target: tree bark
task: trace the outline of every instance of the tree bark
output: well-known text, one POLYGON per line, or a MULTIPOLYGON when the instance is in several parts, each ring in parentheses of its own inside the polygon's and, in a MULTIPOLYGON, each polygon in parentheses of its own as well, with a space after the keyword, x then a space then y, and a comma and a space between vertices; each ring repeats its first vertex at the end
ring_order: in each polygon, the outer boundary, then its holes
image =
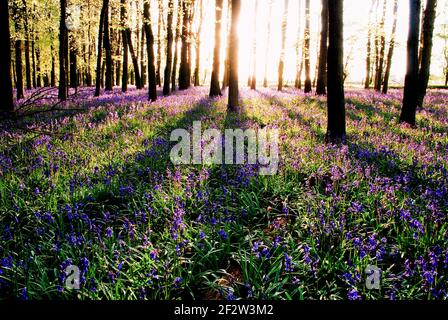
POLYGON ((239 103, 238 102, 239 98, 238 79, 238 55, 239 43, 237 30, 238 28, 239 19, 241 7, 241 0, 231 0, 232 4, 231 15, 232 16, 231 25, 229 47, 229 83, 228 106, 228 110, 231 112, 237 112, 239 103))
POLYGON ((224 73, 223 77, 222 90, 223 90, 229 86, 229 66, 230 62, 229 58, 230 54, 230 39, 231 19, 231 11, 232 1, 228 0, 227 22, 227 28, 226 26, 227 36, 227 41, 226 56, 224 62, 224 73))
POLYGON ((221 40, 222 16, 223 0, 216 0, 215 7, 215 38, 214 49, 213 64, 213 68, 211 77, 210 94, 209 92, 210 97, 222 96, 219 80, 220 68, 220 62, 221 40))
POLYGON ((138 89, 142 89, 142 83, 139 70, 138 60, 135 53, 132 41, 132 35, 131 31, 129 27, 126 27, 126 38, 127 44, 131 57, 131 58, 133 65, 135 80, 135 84, 137 88, 138 89))
POLYGON ((162 33, 163 12, 163 7, 162 0, 158 0, 158 18, 157 39, 157 52, 156 81, 158 86, 160 87, 161 85, 161 65, 162 45, 162 38, 161 31, 162 33))
POLYGON ((289 2, 290 1, 286 0, 284 2, 284 9, 282 22, 281 47, 280 59, 278 67, 278 91, 282 91, 283 89, 283 76, 284 66, 285 52, 286 40, 287 18, 289 2))
POLYGON ((171 82, 171 90, 174 91, 176 90, 176 81, 177 73, 179 46, 179 42, 181 30, 182 12, 182 0, 178 0, 177 10, 176 31, 174 49, 174 56, 172 69, 171 82))
POLYGON ((385 30, 384 30, 386 11, 386 0, 384 0, 383 4, 383 8, 382 17, 380 22, 379 31, 380 35, 379 36, 379 48, 378 52, 379 54, 378 63, 376 71, 375 82, 375 87, 374 87, 376 91, 381 91, 381 88, 383 80, 383 69, 384 65, 385 49, 385 30))
POLYGON ((15 58, 16 80, 16 94, 17 100, 24 99, 23 72, 23 60, 22 62, 23 44, 20 35, 22 31, 21 19, 19 9, 17 6, 17 2, 13 0, 12 5, 12 12, 16 35, 15 46, 15 58))
POLYGON ((127 12, 126 7, 126 0, 121 0, 120 7, 120 21, 122 40, 123 50, 123 54, 122 77, 122 91, 123 93, 127 92, 128 86, 128 49, 126 29, 126 23, 127 15, 126 17, 127 12))
POLYGON ((67 99, 68 92, 67 79, 67 63, 68 59, 67 57, 68 53, 67 51, 68 35, 68 31, 65 24, 66 14, 67 0, 61 0, 60 3, 61 10, 60 17, 59 40, 59 87, 58 98, 63 101, 67 99))
POLYGON ((9 17, 8 0, 0 1, 0 101, 1 101, 0 105, 1 107, 0 112, 4 113, 6 117, 10 113, 14 111, 13 94, 13 89, 11 71, 11 52, 9 17))
POLYGON ((181 41, 182 41, 181 54, 181 58, 179 74, 179 90, 184 90, 190 88, 190 81, 188 69, 188 44, 189 38, 188 34, 189 28, 188 26, 189 22, 189 8, 190 4, 186 1, 183 1, 182 6, 183 17, 181 41))
POLYGON ((372 18, 375 2, 378 0, 372 0, 368 19, 368 37, 367 42, 366 69, 366 76, 364 84, 364 89, 368 89, 370 88, 371 78, 370 69, 371 71, 371 60, 372 50, 371 45, 372 45, 371 41, 372 35, 372 18))
POLYGON ((398 0, 395 0, 394 5, 394 12, 393 10, 394 19, 392 29, 391 37, 387 57, 385 73, 383 83, 383 87, 382 92, 383 94, 387 94, 388 90, 390 74, 392 62, 392 60, 395 44, 395 40, 397 24, 398 16, 398 0))
POLYGON ((335 143, 345 142, 346 132, 345 107, 345 102, 343 82, 343 32, 343 0, 327 0, 329 11, 329 37, 328 60, 328 100, 327 104, 328 114, 328 122, 326 138, 328 142, 335 143))
POLYGON ((108 11, 109 1, 110 0, 103 0, 103 3, 100 15, 99 27, 98 40, 98 50, 97 59, 96 76, 96 80, 95 78, 96 84, 95 95, 96 97, 100 96, 101 85, 102 71, 102 47, 103 41, 104 25, 105 17, 108 11))
POLYGON ((199 24, 198 29, 196 35, 196 42, 195 46, 196 50, 196 57, 194 75, 194 86, 199 86, 200 84, 200 56, 201 50, 200 52, 201 44, 201 38, 203 15, 203 0, 200 0, 200 4, 199 5, 200 7, 199 12, 200 10, 199 24))
POLYGON ((405 83, 403 100, 403 104, 400 117, 400 122, 404 122, 409 124, 414 127, 416 123, 416 115, 418 92, 418 64, 419 40, 420 18, 421 0, 409 0, 410 5, 409 16, 409 27, 407 45, 407 70, 405 79, 405 83))
POLYGON ((109 6, 107 6, 106 9, 104 20, 104 37, 103 37, 105 53, 105 61, 106 65, 105 78, 105 90, 108 91, 112 91, 113 89, 113 71, 112 52, 110 38, 109 12, 109 6))
POLYGON ((304 60, 305 68, 305 81, 304 92, 309 94, 312 90, 311 76, 310 74, 311 70, 310 67, 310 0, 305 0, 305 24, 304 47, 304 56, 305 62, 304 60))
POLYGON ((150 19, 150 0, 145 0, 144 5, 144 26, 146 37, 147 56, 148 60, 147 62, 148 68, 148 99, 151 101, 157 101, 157 94, 156 89, 157 85, 156 80, 156 73, 154 63, 154 38, 151 26, 150 19))
POLYGON ((250 86, 252 90, 256 90, 257 78, 257 41, 256 37, 257 33, 257 22, 258 4, 258 0, 255 0, 254 29, 253 37, 252 52, 252 64, 253 62, 252 69, 252 75, 250 81, 250 86))
POLYGON ((418 78, 418 93, 417 108, 423 108, 424 99, 428 85, 430 73, 431 58, 433 43, 432 39, 434 30, 434 24, 436 13, 437 0, 427 0, 426 7, 423 20, 422 39, 423 46, 421 52, 420 64, 420 68, 418 78))
POLYGON ((164 72, 164 80, 163 95, 167 96, 170 94, 171 82, 172 65, 173 61, 172 62, 173 42, 173 31, 172 29, 174 8, 174 4, 173 0, 169 0, 168 6, 167 21, 167 55, 166 64, 164 72))
POLYGON ((327 66, 328 44, 328 4, 327 0, 322 0, 321 25, 322 30, 321 31, 320 46, 319 53, 318 74, 317 78, 316 93, 318 95, 326 95, 327 75, 327 66))

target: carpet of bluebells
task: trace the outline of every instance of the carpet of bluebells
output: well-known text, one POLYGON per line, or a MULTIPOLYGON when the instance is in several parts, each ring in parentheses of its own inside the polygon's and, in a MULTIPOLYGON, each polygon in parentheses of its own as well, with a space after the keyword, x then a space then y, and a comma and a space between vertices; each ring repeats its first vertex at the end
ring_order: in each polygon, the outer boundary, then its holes
MULTIPOLYGON (((0 123, 0 298, 27 299, 390 299, 448 299, 448 92, 441 90, 428 92, 425 109, 418 112, 417 128, 397 124, 403 92, 396 90, 387 95, 361 90, 346 91, 348 138, 346 145, 336 146, 325 143, 326 119, 326 100, 291 89, 280 92, 269 89, 241 90, 242 113, 226 114, 226 98, 209 99, 207 88, 194 88, 148 103, 145 91, 132 90, 124 95, 118 89, 94 99, 92 89, 81 89, 75 99, 65 105, 68 110, 43 113, 22 120, 19 128, 0 123), (195 120, 202 120, 202 128, 280 128, 280 161, 278 174, 271 176, 259 176, 257 165, 202 165, 174 166, 170 160, 170 132, 177 128, 190 128, 195 120), (369 290, 366 286, 366 269, 370 264, 382 269, 380 290, 369 290), (80 290, 67 289, 65 269, 72 264, 80 268, 80 290)), ((42 108, 54 98, 40 101, 42 108)))

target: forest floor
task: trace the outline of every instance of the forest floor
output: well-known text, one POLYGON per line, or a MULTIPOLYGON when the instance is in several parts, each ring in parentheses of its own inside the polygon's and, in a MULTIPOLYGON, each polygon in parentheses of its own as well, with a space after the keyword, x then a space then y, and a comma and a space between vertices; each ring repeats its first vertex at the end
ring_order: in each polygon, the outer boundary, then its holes
POLYGON ((0 129, 0 298, 38 299, 43 298, 118 299, 447 299, 448 288, 448 90, 435 90, 428 93, 425 110, 419 111, 417 129, 398 124, 402 93, 396 89, 385 95, 363 90, 346 91, 348 140, 346 146, 325 145, 326 100, 288 88, 282 93, 269 89, 241 90, 243 112, 237 115, 226 114, 226 98, 208 99, 208 88, 193 88, 148 104, 145 90, 131 90, 125 95, 117 90, 94 99, 92 89, 81 89, 79 95, 66 106, 77 110, 38 115, 23 122, 26 131, 4 126, 0 129), (170 133, 176 128, 190 128, 196 120, 202 121, 202 128, 278 128, 280 132, 280 160, 278 173, 270 176, 258 175, 257 165, 173 165, 170 159, 170 133), (369 290, 366 281, 368 265, 382 269, 380 288, 369 290), (79 290, 68 289, 67 266, 79 267, 81 285, 79 290))

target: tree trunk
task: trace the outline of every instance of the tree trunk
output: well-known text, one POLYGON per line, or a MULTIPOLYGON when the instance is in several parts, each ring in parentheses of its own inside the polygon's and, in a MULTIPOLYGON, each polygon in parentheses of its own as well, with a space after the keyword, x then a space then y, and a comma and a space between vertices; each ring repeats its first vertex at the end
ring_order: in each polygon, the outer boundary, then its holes
POLYGON ((126 38, 127 44, 131 57, 131 58, 133 65, 135 80, 135 84, 137 88, 138 89, 142 89, 142 84, 139 69, 138 60, 135 53, 132 41, 132 34, 130 29, 127 25, 125 32, 126 32, 126 38))
POLYGON ((284 8, 282 24, 282 28, 281 33, 282 31, 281 40, 281 48, 280 59, 278 67, 278 91, 282 91, 283 89, 283 76, 284 66, 285 52, 286 40, 287 20, 288 8, 289 4, 289 0, 285 0, 284 3, 284 8))
POLYGON ((179 46, 179 42, 181 30, 182 12, 182 0, 178 0, 177 10, 176 31, 175 41, 174 48, 174 55, 172 71, 171 80, 171 90, 174 91, 176 90, 176 81, 177 73, 179 46))
POLYGON ((181 54, 181 58, 179 74, 179 89, 182 90, 188 89, 190 86, 190 80, 188 72, 188 43, 189 39, 188 34, 189 28, 188 30, 189 18, 189 8, 190 4, 186 1, 183 1, 182 6, 183 16, 182 29, 181 42, 182 40, 181 54))
POLYGON ((224 62, 224 73, 223 77, 222 90, 223 90, 229 86, 229 66, 230 62, 229 58, 230 54, 230 39, 231 19, 231 11, 232 1, 228 0, 227 22, 227 41, 226 56, 224 62))
POLYGON ((70 71, 69 69, 70 75, 70 87, 76 89, 78 85, 77 76, 77 55, 75 47, 74 49, 74 44, 72 40, 72 44, 70 47, 70 71))
POLYGON ((170 93, 171 82, 172 64, 173 39, 173 33, 172 26, 173 22, 174 4, 173 0, 169 0, 168 6, 167 23, 167 55, 166 64, 164 72, 164 80, 163 95, 168 96, 170 93))
POLYGON ((311 70, 310 67, 310 0, 305 0, 305 25, 304 46, 304 50, 305 78, 305 83, 304 92, 309 94, 312 90, 311 76, 310 74, 311 70))
MULTIPOLYGON (((29 24, 28 17, 28 12, 26 0, 22 0, 23 8, 24 25, 25 37, 25 62, 26 86, 27 90, 33 89, 32 88, 31 68, 30 49, 30 39, 29 41, 30 33, 28 28, 29 24)), ((62 0, 61 2, 61 7, 62 5, 62 0)), ((63 1, 66 3, 66 0, 63 1)))
POLYGON ((146 42, 148 61, 147 60, 148 70, 148 99, 151 101, 156 101, 157 97, 156 86, 157 86, 156 79, 156 73, 154 63, 154 38, 151 26, 150 19, 150 0, 145 0, 144 5, 144 26, 146 37, 147 44, 146 42))
POLYGON ((316 95, 326 95, 327 75, 327 66, 328 44, 328 0, 322 0, 321 26, 322 30, 321 31, 320 46, 319 53, 318 74, 317 78, 316 95))
POLYGON ((67 65, 68 57, 67 59, 68 52, 66 51, 67 47, 68 39, 68 31, 65 24, 66 14, 67 0, 60 0, 61 9, 60 18, 59 43, 59 89, 58 96, 60 100, 65 101, 67 98, 68 93, 67 78, 67 65))
POLYGON ((100 96, 101 83, 102 73, 102 49, 103 39, 104 27, 105 17, 108 11, 109 1, 110 0, 103 0, 103 3, 100 15, 99 27, 98 40, 98 52, 97 56, 96 79, 96 86, 95 95, 96 97, 100 96))
POLYGON ((105 61, 106 65, 105 78, 105 90, 108 91, 112 91, 113 89, 113 71, 112 52, 110 39, 110 35, 109 12, 109 6, 107 6, 104 18, 104 32, 103 37, 105 53, 105 61))
POLYGON ((156 74, 156 78, 157 86, 161 86, 161 65, 162 45, 162 37, 161 33, 162 31, 163 13, 163 7, 162 0, 158 0, 158 15, 157 36, 157 55, 156 74))
POLYGON ((326 138, 328 142, 335 143, 345 142, 346 131, 345 108, 345 102, 343 82, 343 32, 343 0, 327 0, 329 12, 329 37, 328 60, 328 100, 327 104, 328 114, 328 124, 326 138))
POLYGON ((222 96, 219 80, 220 68, 220 62, 221 40, 222 16, 223 0, 216 0, 215 7, 215 38, 214 49, 213 64, 213 68, 211 77, 210 94, 209 92, 210 97, 222 96))
POLYGON ((302 0, 299 0, 299 10, 297 35, 296 52, 296 69, 295 86, 296 90, 301 88, 301 78, 302 74, 303 56, 303 54, 301 58, 300 54, 301 42, 300 40, 302 35, 301 26, 301 22, 300 22, 302 11, 302 0))
POLYGON ((127 14, 126 5, 126 0, 121 0, 120 15, 120 22, 122 38, 123 50, 122 83, 122 91, 123 93, 127 92, 128 84, 128 46, 127 42, 126 25, 127 14))
POLYGON ((200 57, 201 41, 201 37, 200 39, 202 29, 203 13, 203 0, 200 0, 200 4, 199 5, 200 7, 199 12, 200 10, 199 24, 198 29, 196 35, 196 42, 195 46, 196 50, 196 57, 194 75, 194 86, 199 86, 200 84, 200 80, 199 76, 200 70, 200 57))
POLYGON ((383 10, 382 17, 380 22, 379 31, 380 35, 379 36, 379 49, 378 51, 379 55, 375 79, 375 87, 374 87, 376 91, 381 91, 382 82, 383 78, 383 71, 385 52, 385 30, 384 30, 386 11, 386 0, 384 0, 383 5, 383 10))
POLYGON ((389 47, 386 64, 385 74, 384 76, 382 93, 387 95, 388 89, 389 81, 392 62, 393 53, 395 45, 395 41, 396 31, 398 16, 398 0, 395 0, 394 5, 394 13, 393 11, 394 19, 392 29, 391 37, 389 47))
POLYGON ((19 12, 16 1, 12 1, 12 11, 14 24, 16 33, 15 48, 15 61, 16 79, 15 84, 16 82, 16 94, 17 100, 24 99, 23 73, 23 63, 22 59, 23 45, 22 41, 20 38, 20 33, 22 30, 20 13, 19 12))
POLYGON ((13 89, 11 73, 11 60, 10 39, 9 16, 8 1, 2 0, 4 1, 0 1, 0 95, 1 107, 0 112, 4 113, 6 116, 10 113, 14 111, 13 96, 13 89))
POLYGON ((238 100, 239 96, 238 81, 238 51, 239 47, 238 32, 238 25, 241 6, 241 0, 232 0, 231 3, 232 3, 231 16, 232 16, 231 25, 229 47, 229 83, 228 106, 228 110, 231 112, 238 112, 238 100))
POLYGON ((405 83, 403 100, 403 104, 400 117, 400 122, 404 122, 409 124, 414 127, 416 123, 416 114, 418 94, 418 57, 420 18, 421 0, 409 0, 410 5, 409 16, 409 28, 407 44, 407 70, 405 79, 405 83))
POLYGON ((422 39, 423 46, 421 52, 421 61, 419 73, 418 78, 418 93, 417 108, 423 108, 424 99, 428 85, 430 73, 431 58, 433 43, 432 39, 434 30, 434 24, 436 13, 437 0, 427 0, 426 7, 423 20, 422 39))

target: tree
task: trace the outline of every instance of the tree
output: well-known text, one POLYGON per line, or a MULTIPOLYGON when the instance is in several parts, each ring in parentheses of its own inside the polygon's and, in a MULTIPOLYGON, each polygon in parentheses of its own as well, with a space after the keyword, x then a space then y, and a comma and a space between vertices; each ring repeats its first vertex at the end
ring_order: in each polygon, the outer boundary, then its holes
POLYGON ((241 7, 241 0, 232 0, 231 3, 232 7, 231 12, 231 24, 229 44, 229 83, 228 106, 228 110, 231 112, 237 112, 238 110, 239 89, 238 88, 238 51, 239 47, 238 32, 237 30, 241 7))
POLYGON ((328 59, 328 92, 327 97, 328 121, 326 138, 328 142, 335 143, 345 142, 346 132, 345 107, 345 102, 343 82, 343 22, 343 0, 327 0, 329 12, 329 36, 328 59))
POLYGON ((383 10, 378 32, 379 32, 378 41, 379 48, 378 49, 377 65, 375 79, 375 84, 374 89, 377 91, 381 91, 382 82, 383 78, 383 71, 385 52, 385 30, 384 30, 386 11, 386 0, 384 0, 383 3, 383 10))
POLYGON ((10 29, 9 24, 9 17, 8 0, 0 1, 0 98, 2 109, 1 111, 6 114, 14 111, 13 95, 13 91, 11 73, 10 29))
POLYGON ((122 91, 123 93, 127 92, 128 86, 128 46, 126 30, 126 23, 127 15, 126 17, 127 12, 126 7, 126 0, 121 0, 120 15, 120 23, 122 39, 123 49, 123 63, 122 70, 123 68, 122 75, 122 91))
POLYGON ((109 6, 107 6, 106 9, 104 20, 104 32, 103 37, 105 53, 106 62, 105 85, 105 90, 108 91, 112 91, 113 89, 113 70, 112 53, 110 37, 109 13, 109 6))
MULTIPOLYGON (((109 0, 103 0, 102 9, 101 9, 99 25, 98 40, 98 52, 97 56, 96 77, 96 83, 95 94, 93 94, 97 97, 100 96, 101 82, 102 59, 102 46, 103 42, 104 24, 106 17, 107 12, 108 14, 109 0)), ((61 0, 64 1, 66 0, 61 0)))
POLYGON ((320 44, 319 55, 318 72, 316 90, 317 95, 326 95, 327 75, 327 65, 328 43, 328 3, 326 0, 322 0, 321 25, 321 31, 320 44))
POLYGON ((302 52, 302 57, 300 54, 302 30, 301 29, 301 23, 300 19, 302 15, 302 0, 299 0, 299 8, 297 36, 296 49, 296 67, 295 88, 297 89, 301 89, 301 85, 303 66, 303 49, 302 52))
POLYGON ((190 88, 190 80, 188 68, 189 68, 188 53, 189 31, 189 11, 190 3, 188 0, 184 0, 182 4, 182 14, 183 18, 181 40, 182 44, 181 49, 181 57, 179 75, 179 90, 184 90, 190 88))
POLYGON ((158 86, 161 86, 161 66, 162 46, 162 38, 161 31, 162 33, 163 13, 163 5, 162 0, 158 0, 158 22, 157 27, 158 25, 157 32, 157 58, 156 81, 158 86))
POLYGON ((220 62, 221 40, 222 16, 223 0, 216 0, 215 7, 215 40, 214 47, 213 64, 213 68, 211 77, 210 94, 209 92, 210 97, 220 96, 222 95, 220 87, 219 79, 220 69, 220 62))
POLYGON ((156 89, 157 85, 156 80, 156 73, 154 63, 155 58, 154 57, 154 38, 151 26, 150 15, 150 0, 145 0, 144 5, 144 26, 146 37, 147 56, 148 60, 147 62, 148 68, 148 97, 150 101, 157 101, 157 93, 156 89))
POLYGON ((253 69, 251 78, 250 79, 250 86, 252 90, 256 89, 257 78, 256 74, 257 74, 256 70, 257 66, 257 43, 256 39, 257 31, 257 22, 258 4, 258 0, 255 0, 254 28, 253 35, 252 54, 252 58, 253 62, 252 69, 253 69))
POLYGON ((173 0, 169 0, 168 6, 167 23, 167 59, 165 68, 164 73, 164 80, 163 95, 168 96, 170 93, 171 79, 172 65, 172 61, 173 39, 173 29, 172 31, 173 17, 174 5, 173 0))
POLYGON ((422 44, 420 61, 420 68, 418 76, 418 90, 417 107, 422 109, 424 99, 428 85, 430 73, 431 57, 433 44, 433 40, 434 24, 436 13, 437 0, 427 0, 424 15, 422 31, 422 44))
POLYGON ((195 56, 196 62, 195 60, 194 79, 194 86, 199 86, 200 84, 200 67, 201 39, 202 26, 203 16, 203 0, 199 0, 199 13, 200 11, 199 17, 198 28, 195 37, 195 47, 196 51, 195 56))
POLYGON ((174 50, 175 51, 174 55, 172 71, 171 80, 171 87, 172 91, 176 91, 176 77, 178 61, 178 49, 181 30, 182 12, 181 7, 182 9, 182 0, 179 0, 178 3, 177 10, 176 31, 174 50))
POLYGON ((416 123, 416 114, 418 94, 418 57, 419 35, 420 22, 421 0, 409 0, 410 7, 409 14, 409 27, 407 43, 407 69, 406 74, 403 100, 403 104, 400 117, 400 122, 407 123, 414 127, 416 123))
POLYGON ((312 86, 310 72, 311 72, 310 67, 310 0, 306 0, 305 3, 305 24, 304 47, 304 52, 305 74, 305 85, 304 92, 309 94, 312 90, 312 86))
POLYGON ((59 87, 58 98, 64 102, 67 98, 68 94, 67 77, 68 53, 68 31, 65 23, 66 17, 67 0, 60 0, 60 7, 61 11, 60 16, 59 39, 59 87))
POLYGON ((24 98, 23 73, 23 65, 22 58, 23 44, 21 38, 20 32, 22 31, 22 26, 19 8, 18 7, 17 1, 12 1, 12 20, 14 21, 15 33, 16 31, 15 40, 15 65, 17 77, 16 78, 16 94, 17 100, 24 98))
POLYGON ((285 54, 286 38, 287 22, 287 18, 289 2, 290 1, 286 0, 284 2, 284 9, 282 23, 282 28, 281 33, 282 31, 281 40, 281 50, 279 63, 278 68, 278 91, 281 91, 283 88, 283 78, 284 64, 285 54))
POLYGON ((398 0, 395 0, 394 5, 394 12, 393 10, 394 19, 393 23, 391 36, 389 46, 386 63, 386 67, 384 76, 382 93, 387 95, 391 68, 392 63, 392 59, 395 45, 395 40, 397 24, 398 16, 398 0))
MULTIPOLYGON (((22 0, 23 8, 24 23, 25 43, 25 63, 26 73, 25 71, 26 77, 26 87, 28 90, 32 89, 31 69, 30 48, 30 42, 29 38, 30 34, 29 29, 28 12, 26 0, 22 0)), ((61 10, 63 5, 65 9, 67 5, 67 4, 66 0, 61 0, 61 10)), ((64 19, 65 21, 65 16, 64 19)))

